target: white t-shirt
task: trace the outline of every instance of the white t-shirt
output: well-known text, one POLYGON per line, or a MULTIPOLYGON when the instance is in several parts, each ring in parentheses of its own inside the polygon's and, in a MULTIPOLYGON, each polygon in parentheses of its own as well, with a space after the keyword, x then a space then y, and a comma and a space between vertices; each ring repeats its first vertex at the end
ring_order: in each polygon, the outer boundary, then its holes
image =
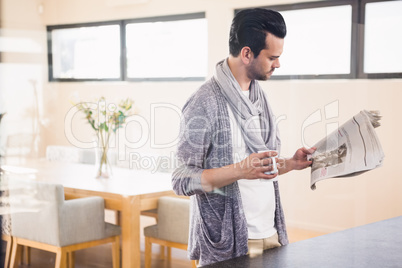
MULTIPOLYGON (((246 217, 248 228, 248 239, 260 239, 267 238, 275 234, 276 230, 274 226, 275 208, 275 194, 273 182, 269 180, 263 180, 257 179, 253 180, 241 179, 238 183, 240 190, 244 212, 246 217)), ((234 163, 238 163, 247 157, 245 142, 242 136, 241 131, 229 106, 228 108, 232 135, 233 151, 233 157, 234 163)), ((243 93, 249 96, 249 91, 243 91, 243 93)))

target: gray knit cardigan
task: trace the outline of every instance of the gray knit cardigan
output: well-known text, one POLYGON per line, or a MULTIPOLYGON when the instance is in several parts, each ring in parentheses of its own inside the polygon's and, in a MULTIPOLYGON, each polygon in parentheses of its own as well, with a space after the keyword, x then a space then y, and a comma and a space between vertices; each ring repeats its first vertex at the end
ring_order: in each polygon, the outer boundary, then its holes
MULTIPOLYGON (((201 187, 201 175, 204 169, 219 168, 233 163, 231 133, 227 102, 222 94, 218 85, 213 77, 191 96, 183 108, 183 117, 177 153, 178 166, 172 176, 172 183, 175 193, 179 195, 191 196, 191 212, 189 242, 189 258, 193 260, 200 260, 200 265, 205 265, 244 255, 248 252, 248 237, 247 224, 242 204, 239 188, 236 182, 208 193, 201 187)), ((288 244, 285 222, 279 194, 278 183, 274 182, 276 201, 275 224, 279 237, 279 242, 283 245, 288 244)))

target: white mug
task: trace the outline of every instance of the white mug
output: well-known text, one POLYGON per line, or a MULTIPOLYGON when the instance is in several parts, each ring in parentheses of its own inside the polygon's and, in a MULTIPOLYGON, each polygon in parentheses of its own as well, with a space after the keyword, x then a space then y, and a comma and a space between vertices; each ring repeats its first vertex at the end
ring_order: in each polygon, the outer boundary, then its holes
MULTIPOLYGON (((278 156, 277 154, 277 156, 269 157, 272 161, 273 170, 271 171, 265 172, 265 174, 270 175, 278 173, 277 165, 276 160, 276 159, 278 156)), ((278 181, 278 176, 274 177, 276 178, 270 179, 262 179, 260 180, 267 181, 278 181)), ((266 152, 270 151, 274 151, 278 153, 277 151, 273 150, 260 150, 262 151, 258 151, 258 153, 266 152)))

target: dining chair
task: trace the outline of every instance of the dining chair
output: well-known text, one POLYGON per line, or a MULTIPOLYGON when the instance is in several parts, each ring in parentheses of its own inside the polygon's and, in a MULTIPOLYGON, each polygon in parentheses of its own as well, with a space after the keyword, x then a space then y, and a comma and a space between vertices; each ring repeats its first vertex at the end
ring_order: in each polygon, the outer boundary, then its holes
MULTIPOLYGON (((96 158, 95 149, 88 149, 80 148, 72 146, 54 145, 48 145, 46 148, 46 158, 48 161, 57 162, 82 163, 80 164, 95 164, 96 158)), ((105 220, 110 223, 119 224, 119 215, 118 211, 116 211, 105 209, 105 220)), ((111 160, 115 161, 115 157, 112 151, 110 155, 111 160)))
POLYGON ((20 181, 10 186, 10 195, 11 233, 13 241, 10 265, 11 268, 17 267, 16 259, 21 255, 21 246, 26 246, 56 253, 56 260, 55 267, 59 268, 74 267, 74 251, 99 245, 108 243, 112 243, 112 250, 113 268, 118 268, 120 264, 120 227, 104 222, 104 200, 100 197, 91 197, 68 200, 64 200, 64 190, 62 185, 31 181, 20 181))
MULTIPOLYGON (((11 223, 10 216, 7 212, 7 214, 0 215, 1 217, 1 240, 5 241, 7 245, 6 244, 6 249, 4 259, 4 268, 9 268, 13 239, 11 235, 11 223)), ((24 256, 21 253, 21 257, 20 262, 23 263, 25 255, 26 260, 25 264, 29 265, 30 263, 30 257, 29 248, 24 246, 23 250, 24 252, 24 256)))
POLYGON ((34 152, 34 148, 35 138, 34 134, 28 133, 15 133, 17 134, 12 134, 7 136, 5 150, 5 156, 10 157, 27 157, 31 156, 34 152))
MULTIPOLYGON (((6 247, 4 263, 4 267, 7 268, 9 267, 9 263, 10 261, 12 244, 11 229, 11 225, 10 216, 8 212, 9 211, 3 211, 3 215, 0 215, 1 233, 1 240, 5 241, 6 243, 6 247)), ((6 190, 2 189, 0 191, 0 206, 1 208, 3 205, 3 209, 8 205, 7 198, 8 200, 8 196, 6 197, 5 191, 6 190)), ((3 182, 0 174, 0 188, 4 188, 3 187, 3 182)))
MULTIPOLYGON (((174 197, 161 197, 158 201, 158 206, 157 211, 158 217, 158 221, 156 225, 149 226, 144 228, 145 244, 145 268, 151 268, 152 246, 153 243, 168 247, 167 261, 171 262, 171 247, 186 250, 188 245, 189 221, 189 207, 190 201, 189 199, 174 197)), ((192 267, 196 267, 195 261, 192 261, 192 267)))
POLYGON ((12 238, 11 236, 6 234, 2 234, 1 236, 2 240, 6 242, 7 243, 5 255, 4 266, 6 268, 10 267, 9 266, 10 258, 11 254, 12 238))

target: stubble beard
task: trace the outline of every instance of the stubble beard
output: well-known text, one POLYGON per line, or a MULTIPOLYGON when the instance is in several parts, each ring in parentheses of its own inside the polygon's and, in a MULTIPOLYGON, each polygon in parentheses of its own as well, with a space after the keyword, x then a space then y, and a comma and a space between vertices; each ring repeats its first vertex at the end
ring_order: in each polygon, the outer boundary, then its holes
POLYGON ((265 81, 269 79, 274 71, 275 68, 272 68, 269 73, 266 73, 262 71, 258 70, 258 68, 256 68, 256 65, 252 65, 248 68, 247 73, 248 77, 252 80, 265 81))

